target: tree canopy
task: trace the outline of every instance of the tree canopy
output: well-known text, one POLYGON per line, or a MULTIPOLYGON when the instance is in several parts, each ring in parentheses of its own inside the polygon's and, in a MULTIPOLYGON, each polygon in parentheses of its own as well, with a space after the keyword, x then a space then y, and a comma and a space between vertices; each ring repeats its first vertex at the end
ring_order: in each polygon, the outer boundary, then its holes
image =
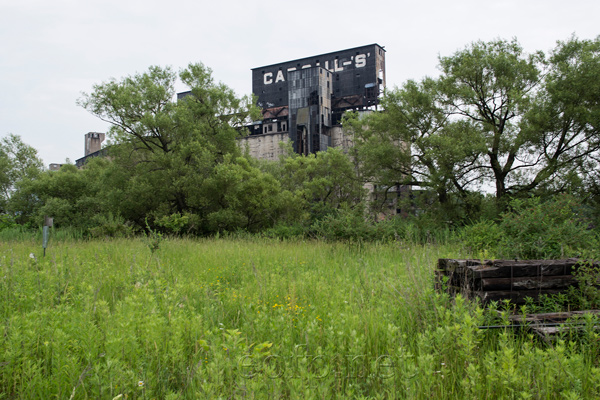
POLYGON ((34 148, 24 143, 18 135, 10 134, 0 140, 0 213, 7 212, 7 203, 18 182, 25 180, 33 179, 39 176, 43 169, 43 165, 34 148))
POLYGON ((440 57, 440 77, 426 78, 419 82, 409 81, 400 87, 387 92, 382 103, 385 111, 352 123, 358 133, 357 152, 373 181, 390 184, 404 183, 429 189, 437 193, 441 205, 450 202, 449 192, 466 205, 468 194, 484 187, 492 188, 501 207, 506 205, 505 197, 517 197, 543 190, 561 190, 576 177, 584 177, 596 167, 600 146, 598 127, 600 56, 600 39, 582 40, 573 37, 564 42, 560 42, 548 57, 542 53, 526 54, 516 40, 509 41, 475 42, 450 56, 440 57))
POLYGON ((433 215, 437 223, 468 223, 484 215, 497 219, 516 199, 565 192, 575 193, 600 215, 600 189, 598 183, 600 148, 600 38, 586 41, 573 37, 558 43, 550 53, 526 53, 516 40, 477 41, 450 55, 439 58, 440 76, 408 81, 384 94, 381 104, 384 110, 350 114, 342 121, 347 135, 353 134, 354 147, 347 152, 338 148, 306 156, 290 153, 277 162, 258 161, 245 154, 237 139, 245 134, 245 124, 261 117, 252 97, 238 97, 227 85, 213 81, 211 70, 201 64, 191 64, 177 73, 168 67, 150 67, 147 71, 97 84, 77 101, 82 107, 110 124, 108 158, 91 160, 82 171, 67 165, 57 172, 41 172, 41 164, 34 150, 12 135, 0 141, 0 213, 11 209, 20 223, 36 224, 44 214, 54 215, 57 226, 71 225, 101 233, 104 226, 110 232, 152 228, 174 233, 204 234, 240 230, 254 232, 293 226, 320 234, 335 226, 334 236, 354 234, 339 227, 382 219, 390 208, 410 209, 433 215), (178 82, 187 87, 186 95, 175 99, 178 82), (411 195, 397 189, 402 185, 417 188, 411 195))

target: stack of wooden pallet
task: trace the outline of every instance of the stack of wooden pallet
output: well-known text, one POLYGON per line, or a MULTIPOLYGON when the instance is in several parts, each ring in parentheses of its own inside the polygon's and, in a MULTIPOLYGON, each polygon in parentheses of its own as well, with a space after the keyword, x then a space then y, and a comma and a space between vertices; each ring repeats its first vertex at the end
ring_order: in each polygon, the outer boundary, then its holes
MULTIPOLYGON (((453 294, 460 293, 467 298, 480 298, 484 304, 493 301, 501 301, 507 299, 516 304, 524 304, 526 296, 536 299, 542 294, 554 294, 562 292, 578 283, 573 273, 587 262, 574 258, 560 260, 486 260, 464 259, 439 259, 436 274, 436 290, 445 290, 453 294)), ((599 268, 596 262, 593 267, 599 268)))

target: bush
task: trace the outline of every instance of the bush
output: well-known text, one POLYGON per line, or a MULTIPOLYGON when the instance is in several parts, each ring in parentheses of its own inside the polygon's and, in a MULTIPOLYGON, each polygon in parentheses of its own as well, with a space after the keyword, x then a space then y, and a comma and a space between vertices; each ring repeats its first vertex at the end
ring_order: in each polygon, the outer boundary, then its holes
POLYGON ((328 215, 314 223, 311 228, 312 234, 318 237, 328 240, 350 240, 352 241, 373 239, 374 233, 374 229, 371 223, 366 220, 362 210, 341 209, 336 212, 328 215))
POLYGON ((500 222, 482 221, 462 229, 459 236, 472 251, 488 251, 500 258, 539 259, 579 256, 588 251, 594 249, 598 242, 595 232, 589 230, 587 221, 579 216, 579 210, 581 206, 573 196, 563 194, 543 203, 539 198, 517 199, 510 202, 509 211, 502 214, 500 222))
POLYGON ((580 255, 583 250, 591 248, 595 241, 595 235, 593 231, 587 229, 587 222, 578 218, 578 210, 581 206, 573 196, 564 194, 557 196, 546 202, 541 202, 540 198, 520 199, 513 200, 510 204, 511 211, 503 214, 500 226, 503 233, 499 246, 501 256, 507 258, 519 258, 528 259, 555 258, 580 255))
POLYGON ((11 229, 16 227, 17 225, 15 221, 13 216, 8 214, 0 214, 0 231, 7 229, 11 229))
POLYGON ((504 233, 502 231, 501 227, 496 222, 489 220, 484 220, 474 224, 464 227, 459 231, 458 236, 469 250, 472 252, 489 251, 495 254, 498 252, 498 245, 502 239, 504 233))
POLYGON ((96 225, 88 230, 90 236, 94 238, 109 237, 115 238, 118 237, 130 237, 135 233, 133 227, 120 216, 114 216, 111 212, 107 215, 98 215, 92 219, 96 225))
POLYGON ((268 229, 264 231, 264 236, 271 238, 284 239, 302 238, 306 236, 307 232, 307 228, 303 225, 298 223, 296 224, 287 224, 279 223, 273 227, 268 229))

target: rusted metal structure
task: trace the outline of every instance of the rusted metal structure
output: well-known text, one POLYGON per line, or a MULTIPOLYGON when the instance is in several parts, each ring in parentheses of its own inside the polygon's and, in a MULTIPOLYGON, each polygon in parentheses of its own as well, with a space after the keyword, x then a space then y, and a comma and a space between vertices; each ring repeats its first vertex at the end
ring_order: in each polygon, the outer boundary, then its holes
POLYGON ((332 128, 339 126, 343 113, 348 110, 363 110, 376 108, 385 87, 385 49, 377 44, 363 46, 265 66, 252 69, 253 93, 258 99, 258 105, 263 109, 263 121, 249 125, 251 135, 258 135, 287 132, 295 151, 304 155, 325 150, 332 145, 332 128))

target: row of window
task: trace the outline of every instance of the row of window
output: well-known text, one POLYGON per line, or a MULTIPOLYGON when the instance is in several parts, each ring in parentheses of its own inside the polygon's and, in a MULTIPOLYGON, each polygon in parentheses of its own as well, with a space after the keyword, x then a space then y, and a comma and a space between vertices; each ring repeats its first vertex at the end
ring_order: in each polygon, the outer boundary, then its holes
POLYGON ((277 124, 273 123, 271 123, 263 125, 263 133, 267 133, 272 132, 275 124, 277 129, 276 132, 286 132, 287 130, 287 126, 286 122, 277 122, 277 124))

